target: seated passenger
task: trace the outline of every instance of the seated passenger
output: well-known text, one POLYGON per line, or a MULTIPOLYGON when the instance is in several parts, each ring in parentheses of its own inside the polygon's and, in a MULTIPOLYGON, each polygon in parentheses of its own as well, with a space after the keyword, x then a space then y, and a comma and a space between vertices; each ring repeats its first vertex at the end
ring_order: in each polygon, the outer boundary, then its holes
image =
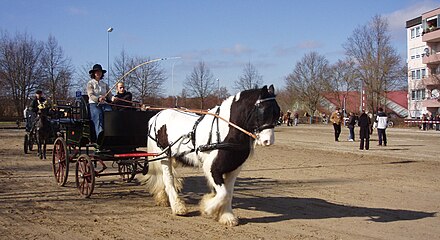
POLYGON ((107 103, 111 98, 112 94, 109 91, 109 86, 104 82, 106 81, 101 81, 104 77, 106 70, 103 70, 101 64, 95 64, 89 72, 91 80, 87 84, 87 94, 89 98, 90 116, 92 121, 95 129, 97 140, 99 135, 103 130, 104 122, 104 111, 110 111, 113 109, 107 103))
POLYGON ((112 99, 112 103, 114 104, 113 109, 114 110, 116 111, 133 110, 132 99, 132 94, 129 92, 125 90, 125 86, 124 82, 119 82, 117 85, 117 93, 112 99))

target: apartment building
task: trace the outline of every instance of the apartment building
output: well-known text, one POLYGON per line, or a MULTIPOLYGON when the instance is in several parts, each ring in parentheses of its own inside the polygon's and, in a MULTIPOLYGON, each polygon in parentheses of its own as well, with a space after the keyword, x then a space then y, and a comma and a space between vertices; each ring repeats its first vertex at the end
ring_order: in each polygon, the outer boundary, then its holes
POLYGON ((421 118, 422 114, 428 113, 434 115, 440 114, 440 36, 440 7, 431 11, 422 14, 422 16, 406 21, 408 50, 407 54, 408 76, 408 118, 421 118))

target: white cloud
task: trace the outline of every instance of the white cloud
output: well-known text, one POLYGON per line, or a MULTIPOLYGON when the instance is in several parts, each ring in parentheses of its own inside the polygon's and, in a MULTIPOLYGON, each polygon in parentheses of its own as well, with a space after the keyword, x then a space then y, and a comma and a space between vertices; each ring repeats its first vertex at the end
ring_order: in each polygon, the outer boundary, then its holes
POLYGON ((287 47, 283 46, 276 46, 273 48, 275 55, 279 57, 282 56, 288 56, 295 55, 301 52, 303 52, 303 50, 313 50, 324 47, 324 44, 318 41, 312 40, 307 40, 299 43, 294 46, 287 47))
POLYGON ((222 51, 223 53, 231 55, 238 56, 251 53, 254 51, 250 48, 241 44, 235 44, 233 47, 229 48, 224 48, 222 51))
POLYGON ((302 42, 297 45, 297 48, 302 49, 315 49, 323 47, 323 44, 320 42, 313 40, 307 40, 302 42))
POLYGON ((393 38, 394 39, 400 41, 406 41, 406 21, 413 19, 420 16, 424 13, 439 7, 439 2, 432 0, 424 0, 426 1, 421 1, 414 4, 388 14, 383 14, 388 20, 389 25, 389 29, 393 38))

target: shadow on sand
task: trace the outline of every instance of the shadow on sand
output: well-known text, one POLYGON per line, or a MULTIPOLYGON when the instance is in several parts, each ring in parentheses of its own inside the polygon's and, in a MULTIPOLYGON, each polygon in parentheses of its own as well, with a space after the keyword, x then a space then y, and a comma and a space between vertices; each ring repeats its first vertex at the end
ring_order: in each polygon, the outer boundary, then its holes
MULTIPOLYGON (((253 211, 268 212, 267 216, 251 218, 241 217, 240 224, 253 223, 265 223, 278 222, 295 219, 325 219, 355 217, 367 217, 371 221, 383 223, 408 220, 414 220, 436 216, 436 212, 427 212, 399 209, 375 208, 337 204, 318 198, 309 198, 256 196, 250 191, 255 190, 255 194, 261 194, 261 190, 278 188, 289 185, 327 184, 326 180, 321 180, 321 183, 315 182, 279 182, 271 179, 259 178, 238 178, 236 183, 235 194, 233 201, 233 208, 244 209, 253 211)), ((183 192, 185 195, 185 201, 190 204, 197 204, 203 194, 210 192, 206 186, 204 177, 199 176, 185 178, 185 186, 183 192)), ((335 184, 338 180, 328 180, 335 184)))

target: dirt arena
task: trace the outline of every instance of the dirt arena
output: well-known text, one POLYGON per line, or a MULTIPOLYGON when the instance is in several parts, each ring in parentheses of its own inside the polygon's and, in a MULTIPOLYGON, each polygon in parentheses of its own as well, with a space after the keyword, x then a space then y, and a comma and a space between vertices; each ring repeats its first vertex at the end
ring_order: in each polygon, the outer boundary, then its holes
POLYGON ((121 183, 116 176, 98 178, 94 193, 90 199, 81 198, 74 186, 74 164, 70 165, 70 175, 66 187, 58 187, 53 179, 50 160, 38 160, 35 151, 26 155, 22 151, 24 130, 0 130, 0 239, 252 239, 440 239, 440 139, 440 132, 392 128, 387 131, 389 140, 387 147, 377 147, 377 134, 372 135, 371 150, 360 152, 358 142, 347 142, 348 129, 343 129, 341 142, 334 142, 332 125, 302 125, 295 127, 283 126, 276 128, 276 144, 270 147, 257 147, 253 157, 247 161, 237 181, 233 203, 234 210, 240 219, 240 226, 226 227, 213 220, 200 215, 197 204, 207 190, 201 170, 188 168, 180 169, 185 181, 183 196, 190 210, 188 216, 183 217, 173 216, 169 208, 155 206, 152 198, 139 183, 121 183))

